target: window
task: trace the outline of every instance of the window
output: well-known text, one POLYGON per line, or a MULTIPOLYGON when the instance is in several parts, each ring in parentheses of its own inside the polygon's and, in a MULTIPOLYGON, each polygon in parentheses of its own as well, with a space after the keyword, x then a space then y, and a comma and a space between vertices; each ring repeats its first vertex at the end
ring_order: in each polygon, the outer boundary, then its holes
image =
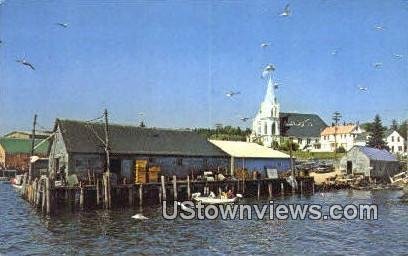
POLYGON ((309 137, 307 140, 307 144, 309 145, 311 143, 311 139, 309 137))
POLYGON ((183 162, 183 159, 181 158, 177 158, 176 161, 176 165, 178 166, 182 166, 183 162))
POLYGON ((394 142, 394 136, 391 136, 391 141, 394 142))
POLYGON ((298 144, 302 144, 302 139, 300 138, 298 138, 298 144))
POLYGON ((392 152, 394 152, 394 146, 392 146, 391 149, 392 152))
POLYGON ((400 142, 400 137, 397 137, 397 142, 400 142))
POLYGON ((398 151, 401 152, 402 150, 402 146, 398 146, 398 151))
POLYGON ((276 127, 274 122, 271 127, 271 134, 274 135, 275 135, 275 131, 276 127))
POLYGON ((264 134, 267 134, 267 124, 265 122, 264 127, 264 134))

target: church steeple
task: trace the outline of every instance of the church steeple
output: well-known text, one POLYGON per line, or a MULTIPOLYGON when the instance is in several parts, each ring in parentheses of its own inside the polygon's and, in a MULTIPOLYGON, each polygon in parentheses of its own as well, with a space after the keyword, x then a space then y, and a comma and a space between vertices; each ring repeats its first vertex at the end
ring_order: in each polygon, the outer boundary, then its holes
POLYGON ((275 90, 275 86, 272 80, 272 74, 270 74, 269 77, 267 87, 267 91, 265 96, 264 103, 275 104, 276 102, 275 90))

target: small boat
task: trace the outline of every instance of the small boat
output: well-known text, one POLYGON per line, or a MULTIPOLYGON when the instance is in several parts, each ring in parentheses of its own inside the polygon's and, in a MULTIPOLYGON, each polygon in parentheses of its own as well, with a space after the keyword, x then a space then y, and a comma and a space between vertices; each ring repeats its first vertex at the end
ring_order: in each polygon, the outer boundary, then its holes
POLYGON ((242 198, 242 195, 240 194, 236 194, 236 196, 232 198, 220 197, 216 197, 214 193, 212 191, 209 196, 201 196, 201 193, 196 193, 192 194, 192 198, 194 202, 198 203, 201 202, 201 204, 210 205, 228 204, 232 204, 239 201, 240 198, 242 198))
POLYGON ((15 175, 17 176, 13 179, 11 181, 12 186, 18 190, 21 190, 23 186, 23 182, 25 175, 15 175))

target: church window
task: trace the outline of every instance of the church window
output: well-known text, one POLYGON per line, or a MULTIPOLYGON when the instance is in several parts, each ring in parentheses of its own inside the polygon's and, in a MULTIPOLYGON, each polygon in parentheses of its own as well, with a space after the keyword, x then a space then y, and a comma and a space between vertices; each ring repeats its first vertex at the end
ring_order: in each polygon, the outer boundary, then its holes
POLYGON ((271 126, 271 134, 274 135, 275 135, 276 126, 274 122, 271 126))
POLYGON ((264 127, 264 134, 267 134, 267 124, 265 122, 264 127))

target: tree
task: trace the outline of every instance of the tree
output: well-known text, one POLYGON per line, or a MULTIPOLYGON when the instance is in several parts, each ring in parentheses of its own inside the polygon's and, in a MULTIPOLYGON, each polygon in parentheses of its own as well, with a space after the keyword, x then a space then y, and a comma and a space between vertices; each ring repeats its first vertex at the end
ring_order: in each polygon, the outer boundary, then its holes
POLYGON ((337 153, 345 153, 346 151, 344 147, 343 146, 339 146, 336 150, 337 153))
POLYGON ((394 119, 393 118, 392 123, 390 127, 391 130, 393 130, 397 131, 398 129, 398 122, 394 119))
POLYGON ((370 136, 368 143, 368 146, 377 148, 382 149, 386 149, 388 148, 385 141, 384 140, 384 133, 386 129, 387 128, 383 127, 382 122, 378 113, 375 117, 370 130, 369 132, 370 136))
POLYGON ((405 122, 402 122, 397 131, 398 131, 399 134, 403 137, 405 138, 403 139, 407 139, 407 121, 403 121, 405 122))

